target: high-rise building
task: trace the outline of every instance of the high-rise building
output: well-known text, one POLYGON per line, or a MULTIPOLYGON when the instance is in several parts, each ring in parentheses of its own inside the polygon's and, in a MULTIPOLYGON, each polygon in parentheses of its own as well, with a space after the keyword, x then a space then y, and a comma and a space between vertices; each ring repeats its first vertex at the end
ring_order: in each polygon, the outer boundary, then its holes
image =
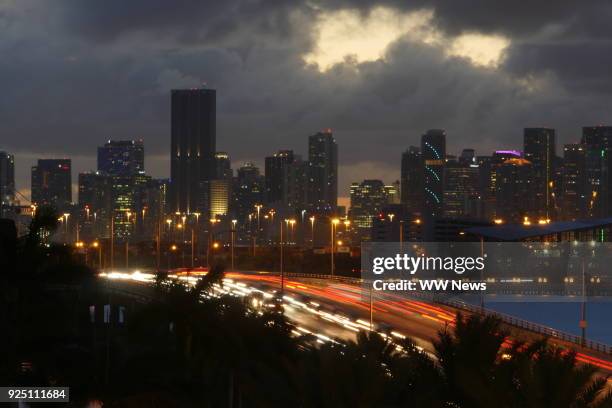
POLYGON ((365 180, 360 183, 352 183, 350 187, 350 202, 349 217, 352 221, 360 236, 369 235, 373 222, 373 218, 379 215, 384 207, 388 204, 388 198, 384 183, 380 180, 365 180))
POLYGON ((525 159, 532 163, 534 175, 534 212, 539 216, 551 217, 554 210, 552 203, 554 168, 556 154, 555 135, 555 130, 550 128, 524 128, 524 149, 525 159))
POLYGON ((71 169, 71 159, 39 159, 37 165, 32 167, 31 172, 31 188, 32 202, 38 205, 53 205, 59 212, 68 210, 71 204, 72 200, 71 169))
POLYGON ((81 219, 80 225, 83 238, 100 237, 109 237, 109 219, 112 206, 112 194, 111 177, 97 172, 89 172, 87 173, 79 173, 78 178, 78 201, 81 219))
POLYGON ((229 206, 231 190, 231 179, 215 179, 210 181, 210 217, 214 218, 227 215, 229 211, 229 206))
POLYGON ((468 165, 477 164, 475 153, 475 150, 470 148, 465 148, 467 149, 463 149, 461 154, 458 160, 459 163, 463 165, 468 165))
POLYGON ((446 132, 441 129, 430 129, 421 137, 421 150, 424 166, 424 174, 423 178, 424 184, 424 212, 430 216, 441 216, 443 212, 443 171, 446 158, 446 132))
POLYGON ((289 180, 289 166, 293 163, 295 158, 292 150, 281 150, 271 156, 265 158, 265 180, 266 202, 271 206, 286 205, 288 200, 289 180))
POLYGON ((319 213, 332 213, 336 211, 338 194, 338 148, 330 128, 309 137, 309 150, 308 154, 309 168, 308 204, 312 212, 319 213))
POLYGON ((216 171, 215 178, 220 179, 229 179, 231 180, 233 176, 233 172, 231 166, 231 161, 228 153, 224 152, 215 152, 215 163, 216 171))
POLYGON ((612 126, 591 126, 587 127, 583 127, 583 131, 581 143, 585 149, 585 173, 586 181, 585 192, 587 203, 587 215, 593 217, 604 217, 609 216, 612 212, 610 207, 612 191, 612 182, 611 171, 608 164, 611 156, 612 142, 612 126))
POLYGON ((387 197, 387 203, 393 205, 397 205, 401 203, 401 199, 400 194, 401 189, 399 180, 397 180, 389 185, 385 185, 385 193, 387 197))
POLYGON ((408 213, 420 213, 423 209, 424 196, 423 175, 423 160, 420 148, 415 146, 411 146, 402 154, 401 165, 401 203, 408 213))
POLYGON ((169 204, 171 212, 196 212, 207 213, 209 209, 208 196, 209 181, 215 178, 216 168, 215 156, 216 150, 216 91, 211 89, 185 89, 171 91, 171 172, 169 204))
POLYGON ((506 160, 496 168, 496 217, 501 218, 504 222, 513 223, 520 222, 526 217, 530 217, 533 213, 534 190, 533 177, 534 172, 532 163, 527 160, 522 158, 512 158, 506 160))
POLYGON ((14 163, 14 156, 4 151, 0 151, 0 217, 3 216, 5 207, 14 204, 15 200, 15 186, 14 163))
POLYGON ((480 196, 479 189, 480 180, 479 175, 479 167, 475 164, 463 164, 466 163, 471 163, 471 159, 463 162, 451 161, 446 163, 444 171, 444 190, 443 194, 444 212, 444 216, 448 218, 455 218, 476 217, 480 215, 479 206, 479 200, 480 196))
POLYGON ((296 214, 308 208, 308 197, 309 175, 309 163, 301 159, 301 156, 296 155, 293 162, 288 166, 287 202, 289 209, 296 213, 296 214))
POLYGON ((97 159, 98 163, 98 171, 103 174, 118 176, 126 176, 141 173, 145 171, 144 162, 144 144, 142 140, 117 141, 109 140, 105 145, 98 147, 98 154, 97 159))
POLYGON ((586 149, 584 145, 580 144, 566 144, 564 147, 562 186, 562 215, 565 220, 574 220, 582 218, 586 216, 586 197, 585 193, 586 183, 586 176, 585 172, 586 168, 586 149))
POLYGON ((234 188, 232 189, 233 201, 232 209, 240 224, 243 225, 248 218, 249 214, 253 213, 255 205, 263 203, 264 196, 264 178, 260 174, 260 170, 252 163, 246 163, 237 170, 237 175, 234 182, 234 188))

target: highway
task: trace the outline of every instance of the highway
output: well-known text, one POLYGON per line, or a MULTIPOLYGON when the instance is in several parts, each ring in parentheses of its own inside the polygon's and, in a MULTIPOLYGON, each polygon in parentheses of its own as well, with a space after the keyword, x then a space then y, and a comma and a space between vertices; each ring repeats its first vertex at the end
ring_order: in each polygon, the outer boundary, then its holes
MULTIPOLYGON (((283 303, 286 317, 295 325, 294 335, 299 336, 307 335, 315 338, 321 343, 336 341, 340 342, 354 340, 358 330, 370 330, 370 313, 372 313, 373 330, 393 338, 411 337, 418 347, 429 353, 433 352, 432 341, 440 330, 453 326, 457 309, 448 306, 440 305, 387 293, 373 293, 370 303, 369 292, 363 297, 361 285, 333 280, 304 277, 285 278, 283 303)), ((225 293, 240 296, 250 296, 256 307, 272 307, 275 299, 279 297, 282 279, 277 275, 265 272, 226 272, 222 285, 215 286, 220 295, 225 293)), ((612 355, 581 348, 576 356, 579 361, 597 366, 604 375, 612 374, 612 355)), ((527 340, 536 338, 538 334, 508 326, 511 331, 511 338, 527 340)), ((198 278, 197 274, 180 273, 171 277, 194 283, 198 278)), ((575 344, 552 338, 550 342, 564 347, 577 348, 575 344)), ((140 281, 147 281, 140 273, 136 279, 129 278, 134 274, 116 274, 125 278, 140 281)))
MULTIPOLYGON (((443 330, 447 326, 453 326, 457 309, 391 294, 378 292, 373 295, 372 306, 374 329, 384 332, 391 328, 396 332, 414 339, 416 344, 431 352, 433 351, 431 340, 435 338, 439 330, 443 330)), ((285 278, 285 294, 311 300, 340 313, 369 324, 370 305, 368 293, 363 296, 361 286, 326 280, 307 278, 285 278)), ((225 276, 236 281, 248 282, 253 286, 270 290, 280 290, 280 278, 276 275, 244 273, 229 273, 225 276)), ((585 349, 578 351, 577 360, 592 364, 608 373, 612 373, 612 356, 590 350, 585 349)), ((536 334, 515 328, 510 328, 513 337, 528 340, 537 337, 536 334)), ((549 342, 565 347, 577 348, 575 344, 551 338, 549 342)))

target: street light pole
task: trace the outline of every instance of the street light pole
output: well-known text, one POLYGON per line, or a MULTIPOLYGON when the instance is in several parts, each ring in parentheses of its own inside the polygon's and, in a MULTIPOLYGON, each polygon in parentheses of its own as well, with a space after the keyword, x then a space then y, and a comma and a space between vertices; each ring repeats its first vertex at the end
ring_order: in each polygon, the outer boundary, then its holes
POLYGON ((232 222, 231 239, 231 266, 232 272, 235 268, 234 253, 235 240, 235 236, 237 220, 233 218, 232 222))
POLYGON ((330 242, 331 262, 331 276, 335 276, 335 268, 334 253, 335 231, 335 226, 339 223, 339 219, 335 218, 331 219, 330 226, 331 238, 330 242))
POLYGON ((111 273, 114 269, 114 210, 111 214, 111 219, 110 240, 110 265, 111 273))
POLYGON ((311 247, 314 251, 314 230, 315 216, 311 216, 309 219, 311 223, 311 247))
POLYGON ((127 221, 128 221, 126 233, 125 254, 125 258, 126 272, 129 268, 129 243, 130 229, 131 223, 130 225, 130 220, 132 213, 129 211, 126 212, 127 221))
POLYGON ((192 226, 191 233, 191 267, 193 270, 194 266, 195 248, 195 232, 193 227, 192 226))
POLYGON ((284 275, 283 254, 283 222, 281 221, 279 222, 280 228, 280 264, 281 286, 281 302, 284 295, 284 275))

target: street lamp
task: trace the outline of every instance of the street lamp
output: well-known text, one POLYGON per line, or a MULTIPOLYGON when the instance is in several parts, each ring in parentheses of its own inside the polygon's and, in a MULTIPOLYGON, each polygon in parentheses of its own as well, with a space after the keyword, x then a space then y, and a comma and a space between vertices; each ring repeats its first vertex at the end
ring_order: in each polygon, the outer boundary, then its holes
POLYGON ((133 214, 129 211, 126 212, 127 222, 128 224, 126 230, 125 254, 125 260, 126 270, 128 269, 129 265, 129 246, 130 228, 131 224, 130 223, 130 219, 132 215, 133 214))
POLYGON ((334 276, 335 272, 334 253, 335 230, 335 228, 340 222, 339 218, 335 218, 331 220, 330 227, 331 237, 330 241, 331 263, 331 276, 334 276))
POLYGON ((171 250, 169 252, 168 250, 167 256, 168 270, 170 270, 171 264, 171 252, 176 252, 177 248, 178 249, 176 244, 172 244, 169 249, 171 250))
POLYGON ((234 270, 234 252, 235 240, 235 236, 237 220, 233 218, 232 222, 231 239, 231 269, 234 270))
POLYGON ((257 213, 257 232, 253 238, 253 254, 255 254, 256 240, 259 236, 260 232, 260 211, 263 206, 262 204, 255 204, 255 206, 257 213))
POLYGON ((215 224, 221 221, 215 218, 211 218, 210 220, 211 226, 209 230, 207 248, 207 266, 211 267, 210 266, 210 252, 211 246, 215 246, 212 242, 212 238, 214 237, 213 230, 215 224))
POLYGON ((92 244, 92 247, 98 249, 98 256, 99 266, 99 270, 102 270, 102 247, 98 241, 94 241, 92 244))
POLYGON ((291 228, 291 234, 289 238, 290 238, 290 243, 293 242, 295 243, 294 234, 294 225, 296 224, 296 220, 294 219, 290 219, 289 222, 289 224, 291 228))
POLYGON ((311 246, 313 250, 314 248, 314 230, 315 216, 311 216, 309 219, 311 224, 311 246))
POLYGON ((68 219, 70 215, 69 213, 64 213, 63 216, 65 220, 65 227, 66 239, 68 239, 68 219))
MULTIPOLYGON (((279 222, 280 230, 280 263, 279 269, 280 267, 281 283, 281 295, 280 300, 281 304, 282 304, 284 293, 284 268, 283 261, 284 263, 283 256, 283 222, 281 221, 279 222)), ((289 222, 287 221, 289 220, 285 219, 285 223, 289 222)))

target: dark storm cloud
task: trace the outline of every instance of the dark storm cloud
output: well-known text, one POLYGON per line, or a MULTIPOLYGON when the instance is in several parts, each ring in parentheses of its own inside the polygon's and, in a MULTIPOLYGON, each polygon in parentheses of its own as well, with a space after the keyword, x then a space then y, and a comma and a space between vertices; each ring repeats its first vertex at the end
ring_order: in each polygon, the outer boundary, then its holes
POLYGON ((533 75, 543 71, 553 72, 573 92, 596 92, 608 94, 612 91, 612 81, 610 75, 612 71, 612 42, 594 42, 582 41, 568 44, 519 44, 510 49, 505 67, 508 71, 518 76, 533 75))
MULTIPOLYGON (((39 155, 78 155, 84 170, 95 165, 95 147, 107 139, 144 137, 148 156, 147 169, 159 177, 168 174, 169 96, 170 88, 197 86, 205 82, 218 90, 218 145, 239 161, 258 159, 282 147, 306 153, 306 135, 325 127, 333 128, 340 144, 342 186, 369 175, 386 177, 399 171, 399 152, 415 142, 426 128, 447 127, 451 153, 463 147, 475 147, 484 154, 496 147, 521 147, 521 127, 543 125, 558 127, 562 142, 573 140, 582 124, 612 122, 612 113, 608 112, 611 91, 610 6, 602 1, 511 2, 503 0, 443 1, 274 0, 229 1, 151 0, 85 2, 78 0, 50 2, 19 0, 0 5, 0 85, 0 148, 14 151, 30 160, 39 155), (384 60, 359 63, 347 61, 324 73, 303 62, 303 55, 312 49, 316 16, 328 10, 352 8, 366 14, 380 4, 406 11, 433 9, 435 29, 450 35, 467 32, 504 34, 513 41, 499 70, 475 67, 463 58, 449 58, 442 48, 402 38, 389 47, 384 60)), ((29 162, 22 166, 22 185, 26 181, 29 162)))
POLYGON ((243 27, 255 25, 256 31, 260 34, 287 35, 292 31, 286 15, 298 3, 291 0, 254 0, 250 1, 230 0, 217 1, 189 0, 136 0, 132 1, 114 0, 95 2, 85 2, 78 0, 68 0, 63 6, 63 17, 68 29, 95 40, 104 41, 114 40, 122 35, 143 32, 153 35, 153 38, 171 35, 184 42, 211 42, 218 41, 243 30, 243 27))

